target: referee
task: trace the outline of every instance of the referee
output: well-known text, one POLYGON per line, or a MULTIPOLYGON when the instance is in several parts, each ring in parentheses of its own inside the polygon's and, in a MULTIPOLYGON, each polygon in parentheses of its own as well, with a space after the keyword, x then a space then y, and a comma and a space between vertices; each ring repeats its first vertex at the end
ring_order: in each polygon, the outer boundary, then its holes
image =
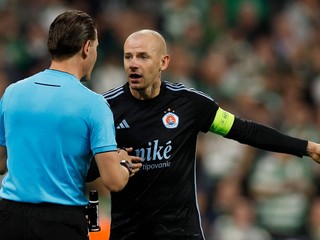
MULTIPOLYGON (((9 86, 6 90, 0 102, 0 170, 2 174, 9 171, 3 180, 0 192, 0 240, 73 240, 88 239, 88 228, 84 210, 88 202, 85 195, 85 183, 91 158, 94 154, 104 185, 111 191, 119 191, 127 184, 130 174, 135 173, 138 169, 128 170, 120 164, 120 160, 140 160, 136 157, 129 157, 126 151, 118 151, 117 146, 112 112, 103 97, 91 91, 80 83, 81 78, 89 79, 97 57, 98 40, 96 27, 90 16, 83 12, 75 10, 69 10, 59 15, 52 23, 49 30, 48 47, 52 60, 50 68, 9 86)), ((133 167, 142 167, 140 162, 133 167)))
POLYGON ((187 88, 181 84, 171 83, 161 80, 161 74, 168 66, 170 58, 167 53, 165 40, 159 33, 151 30, 142 30, 129 35, 124 44, 124 66, 129 83, 108 91, 103 94, 113 111, 116 130, 116 139, 120 147, 132 146, 135 154, 143 159, 143 167, 129 182, 122 191, 111 193, 111 227, 110 240, 117 240, 123 239, 130 240, 148 239, 157 240, 204 240, 204 236, 201 224, 199 208, 197 202, 195 176, 197 136, 199 132, 211 132, 261 149, 301 156, 310 156, 315 162, 320 162, 320 145, 312 142, 285 135, 271 128, 254 122, 241 119, 224 110, 209 96, 199 91, 187 88))

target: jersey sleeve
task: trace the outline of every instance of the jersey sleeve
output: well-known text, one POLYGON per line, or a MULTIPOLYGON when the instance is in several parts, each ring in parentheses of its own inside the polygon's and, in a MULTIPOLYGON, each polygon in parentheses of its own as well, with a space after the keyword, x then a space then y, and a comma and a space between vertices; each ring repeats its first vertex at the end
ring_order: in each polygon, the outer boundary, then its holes
POLYGON ((192 96, 192 100, 194 104, 195 113, 197 121, 197 126, 199 127, 199 131, 203 132, 207 132, 209 131, 211 126, 219 107, 217 103, 209 96, 199 91, 194 91, 194 93, 192 96))
POLYGON ((91 128, 90 137, 91 149, 94 154, 102 152, 113 151, 117 151, 117 145, 116 141, 115 134, 114 120, 112 112, 108 104, 101 95, 98 100, 94 105, 91 111, 90 116, 90 120, 91 128))
POLYGON ((241 143, 247 144, 251 146, 265 150, 276 152, 291 154, 300 157, 307 155, 307 146, 308 142, 305 140, 293 137, 286 135, 271 127, 247 120, 244 120, 236 117, 232 127, 228 134, 224 137, 236 140, 241 143))

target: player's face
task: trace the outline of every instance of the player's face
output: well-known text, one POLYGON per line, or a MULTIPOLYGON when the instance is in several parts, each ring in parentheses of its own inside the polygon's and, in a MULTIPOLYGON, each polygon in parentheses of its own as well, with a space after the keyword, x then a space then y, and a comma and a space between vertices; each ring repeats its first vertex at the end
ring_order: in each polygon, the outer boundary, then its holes
POLYGON ((124 45, 124 67, 127 74, 128 79, 131 89, 139 91, 146 91, 156 85, 157 82, 160 82, 160 77, 163 64, 163 58, 166 56, 162 56, 159 50, 159 42, 154 37, 147 35, 140 35, 136 36, 129 37, 126 41, 124 45))

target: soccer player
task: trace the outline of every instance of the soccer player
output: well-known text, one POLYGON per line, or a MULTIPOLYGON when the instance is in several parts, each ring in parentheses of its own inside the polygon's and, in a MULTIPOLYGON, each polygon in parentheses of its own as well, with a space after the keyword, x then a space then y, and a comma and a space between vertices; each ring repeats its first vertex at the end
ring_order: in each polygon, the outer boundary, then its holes
POLYGON ((141 167, 141 163, 134 163, 128 175, 128 169, 120 164, 123 159, 125 163, 142 160, 137 157, 130 157, 126 151, 118 150, 115 138, 115 130, 112 112, 102 96, 93 92, 81 84, 80 79, 89 79, 97 57, 98 40, 96 27, 92 18, 86 13, 75 10, 69 10, 59 15, 52 23, 49 30, 48 47, 52 60, 50 68, 9 86, 6 90, 0 102, 0 170, 2 174, 9 170, 3 180, 0 192, 0 240, 24 239, 53 240, 61 239, 76 240, 88 239, 88 231, 87 220, 85 216, 85 207, 88 203, 85 194, 85 183, 91 156, 94 155, 97 164, 104 184, 110 191, 119 191, 127 184, 129 176, 133 174, 141 167))
POLYGON ((312 142, 285 135, 272 128, 250 121, 241 119, 223 109, 209 96, 199 91, 187 88, 181 84, 167 82, 161 79, 161 74, 168 66, 170 58, 167 52, 165 40, 159 33, 151 30, 143 30, 132 33, 124 42, 124 67, 129 81, 124 85, 108 91, 102 94, 108 102, 114 114, 116 130, 116 139, 120 147, 133 147, 133 153, 143 159, 143 167, 129 182, 122 191, 111 193, 111 227, 110 240, 125 239, 129 240, 148 239, 157 240, 161 239, 172 240, 180 239, 187 240, 200 240, 204 239, 197 202, 195 176, 195 161, 197 136, 199 132, 211 132, 261 149, 301 156, 310 156, 315 162, 320 162, 320 145, 312 142))

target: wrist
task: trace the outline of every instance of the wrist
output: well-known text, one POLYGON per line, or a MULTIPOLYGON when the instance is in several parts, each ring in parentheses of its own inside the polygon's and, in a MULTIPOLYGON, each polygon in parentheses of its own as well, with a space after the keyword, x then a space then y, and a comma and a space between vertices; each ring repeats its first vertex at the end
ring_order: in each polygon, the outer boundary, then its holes
POLYGON ((132 176, 133 174, 133 168, 129 162, 130 161, 125 160, 121 160, 120 163, 121 165, 125 167, 128 171, 129 172, 129 176, 132 176))
POLYGON ((306 151, 305 155, 308 156, 312 157, 311 156, 311 155, 314 151, 314 147, 312 142, 311 141, 307 141, 306 151))

